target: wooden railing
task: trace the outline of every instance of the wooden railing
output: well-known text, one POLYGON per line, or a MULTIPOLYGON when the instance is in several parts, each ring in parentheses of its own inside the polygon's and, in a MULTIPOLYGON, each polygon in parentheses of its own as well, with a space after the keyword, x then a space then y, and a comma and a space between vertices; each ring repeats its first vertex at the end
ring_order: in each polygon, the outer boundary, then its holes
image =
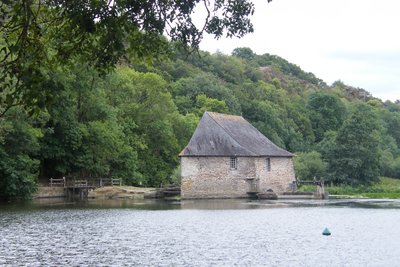
POLYGON ((77 188, 78 187, 88 187, 88 180, 84 179, 79 179, 81 180, 74 180, 73 183, 73 187, 77 188))
POLYGON ((118 178, 84 178, 64 177, 62 178, 50 178, 50 187, 76 187, 74 188, 83 187, 90 187, 97 188, 95 187, 114 186, 121 186, 122 184, 122 179, 118 178))
POLYGON ((56 178, 50 178, 50 187, 65 187, 66 183, 66 181, 65 177, 61 177, 63 178, 54 179, 56 178))

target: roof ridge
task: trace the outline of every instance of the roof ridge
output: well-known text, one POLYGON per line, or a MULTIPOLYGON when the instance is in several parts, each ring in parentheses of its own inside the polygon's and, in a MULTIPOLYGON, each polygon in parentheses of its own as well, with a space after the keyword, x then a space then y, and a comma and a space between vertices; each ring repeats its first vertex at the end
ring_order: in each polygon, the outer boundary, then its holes
POLYGON ((224 116, 230 116, 243 118, 243 117, 239 115, 229 114, 221 113, 219 112, 205 111, 205 113, 210 114, 216 114, 224 116))
MULTIPOLYGON (((236 142, 239 146, 250 153, 255 154, 254 152, 246 148, 233 136, 232 135, 228 130, 224 127, 215 119, 209 114, 212 113, 216 113, 214 112, 208 112, 206 111, 205 113, 221 128, 236 142)), ((217 113, 217 114, 226 115, 228 114, 217 113)), ((244 118, 240 116, 237 117, 240 117, 244 119, 244 118)), ((237 115, 232 115, 235 116, 237 115)), ((247 122, 246 119, 245 121, 247 122)))

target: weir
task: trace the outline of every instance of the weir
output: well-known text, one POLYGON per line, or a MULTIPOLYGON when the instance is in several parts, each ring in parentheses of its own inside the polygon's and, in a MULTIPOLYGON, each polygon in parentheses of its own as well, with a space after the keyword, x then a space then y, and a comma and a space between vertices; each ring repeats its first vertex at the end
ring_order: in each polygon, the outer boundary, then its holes
POLYGON ((315 198, 327 199, 328 198, 328 194, 325 190, 324 185, 324 180, 322 179, 320 180, 297 180, 296 183, 297 186, 303 184, 314 184, 316 187, 316 189, 314 193, 313 194, 315 198))

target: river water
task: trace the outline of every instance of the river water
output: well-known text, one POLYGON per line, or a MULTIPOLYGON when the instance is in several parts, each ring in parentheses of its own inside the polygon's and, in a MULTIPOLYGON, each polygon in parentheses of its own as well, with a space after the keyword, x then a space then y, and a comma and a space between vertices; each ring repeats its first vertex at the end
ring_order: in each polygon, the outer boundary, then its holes
POLYGON ((400 201, 376 200, 279 201, 222 200, 168 202, 113 200, 70 203, 60 201, 0 206, 0 266, 400 266, 400 201), (332 236, 323 236, 322 231, 326 226, 332 231, 332 236))

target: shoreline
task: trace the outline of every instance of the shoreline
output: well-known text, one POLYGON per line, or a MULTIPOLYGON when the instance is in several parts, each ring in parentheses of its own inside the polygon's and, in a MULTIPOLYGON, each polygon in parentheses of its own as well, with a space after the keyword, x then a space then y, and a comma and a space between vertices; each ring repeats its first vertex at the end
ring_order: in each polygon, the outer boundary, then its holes
MULTIPOLYGON (((88 192, 88 199, 139 199, 158 198, 158 188, 151 188, 128 186, 104 186, 106 187, 97 188, 88 192)), ((400 194, 394 194, 389 192, 387 193, 368 193, 346 194, 335 194, 329 195, 329 198, 334 199, 400 199, 400 194)), ((67 197, 66 193, 63 187, 59 187, 39 186, 37 192, 33 195, 32 199, 40 199, 63 198, 67 197)))
MULTIPOLYGON (((157 188, 149 188, 129 186, 107 186, 99 188, 88 191, 88 199, 119 199, 123 198, 128 199, 134 199, 155 198, 157 193, 157 188)), ((59 198, 66 198, 67 196, 66 192, 64 187, 59 187, 39 186, 37 192, 33 195, 33 199, 59 198)))

